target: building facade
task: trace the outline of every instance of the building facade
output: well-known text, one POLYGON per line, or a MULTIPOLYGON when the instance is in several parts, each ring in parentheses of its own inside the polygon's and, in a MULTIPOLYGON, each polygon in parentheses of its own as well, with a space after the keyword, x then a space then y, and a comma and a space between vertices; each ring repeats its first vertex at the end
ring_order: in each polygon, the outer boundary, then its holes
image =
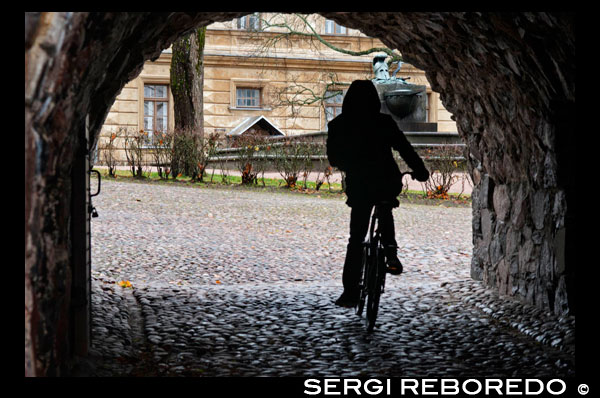
MULTIPOLYGON (((328 121, 340 113, 344 91, 354 79, 372 79, 372 60, 375 53, 358 56, 346 54, 332 49, 329 45, 345 51, 361 51, 384 46, 378 39, 367 37, 359 31, 341 26, 316 14, 303 18, 293 15, 255 13, 229 22, 212 24, 207 27, 204 52, 203 120, 205 134, 215 133, 223 136, 239 130, 240 126, 252 119, 266 120, 285 135, 293 135, 326 131, 328 121), (328 45, 313 37, 285 34, 291 31, 306 32, 313 28, 328 45)), ((154 61, 146 63, 140 75, 125 85, 106 118, 100 138, 99 148, 115 135, 114 146, 123 148, 125 135, 132 132, 147 131, 150 142, 154 131, 174 129, 173 97, 169 85, 171 52, 168 48, 154 61)), ((456 124, 442 105, 438 94, 432 91, 423 71, 405 62, 397 76, 410 79, 409 83, 427 85, 427 121, 437 123, 439 132, 456 132, 456 124)), ((121 159, 125 158, 123 149, 118 149, 115 155, 121 159)))

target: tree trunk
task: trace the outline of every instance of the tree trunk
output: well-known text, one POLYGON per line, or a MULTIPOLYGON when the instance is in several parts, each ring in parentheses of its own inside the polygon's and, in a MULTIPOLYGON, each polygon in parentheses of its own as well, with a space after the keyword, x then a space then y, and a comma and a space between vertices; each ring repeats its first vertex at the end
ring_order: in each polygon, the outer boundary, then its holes
POLYGON ((199 137, 203 137, 203 54, 205 39, 206 27, 202 27, 195 30, 190 34, 177 40, 172 47, 172 57, 170 73, 171 88, 174 100, 174 114, 175 130, 188 131, 199 137))
POLYGON ((174 101, 174 112, 175 138, 173 142, 173 155, 171 167, 174 179, 180 172, 197 179, 197 165, 198 145, 203 138, 203 53, 205 41, 206 26, 198 29, 173 43, 170 76, 171 89, 174 101), (191 148, 187 142, 191 138, 191 145, 197 148, 191 148))

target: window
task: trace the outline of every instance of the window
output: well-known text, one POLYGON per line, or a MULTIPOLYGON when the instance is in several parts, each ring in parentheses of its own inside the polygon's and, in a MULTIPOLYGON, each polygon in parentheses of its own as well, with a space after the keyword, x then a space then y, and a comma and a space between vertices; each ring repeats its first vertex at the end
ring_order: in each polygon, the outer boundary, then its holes
POLYGON ((230 81, 230 89, 229 93, 230 99, 230 103, 228 109, 232 111, 254 111, 256 110, 269 111, 273 110, 268 105, 269 80, 265 79, 258 79, 232 78, 230 81))
POLYGON ((342 113, 342 105, 343 101, 344 91, 340 90, 335 90, 331 91, 327 91, 325 98, 325 109, 326 123, 327 123, 337 116, 342 113))
POLYGON ((167 85, 147 84, 144 87, 144 131, 148 133, 147 144, 156 144, 160 138, 162 133, 166 131, 168 127, 168 98, 167 85))
POLYGON ((257 31, 260 30, 260 14, 258 12, 239 18, 237 22, 237 28, 243 30, 257 31))
POLYGON ((328 34, 347 34, 347 30, 346 27, 342 26, 331 20, 326 20, 325 23, 325 33, 328 34))
POLYGON ((237 87, 236 90, 236 107, 245 108, 257 108, 261 106, 261 100, 260 102, 261 94, 261 90, 258 88, 249 88, 237 87))

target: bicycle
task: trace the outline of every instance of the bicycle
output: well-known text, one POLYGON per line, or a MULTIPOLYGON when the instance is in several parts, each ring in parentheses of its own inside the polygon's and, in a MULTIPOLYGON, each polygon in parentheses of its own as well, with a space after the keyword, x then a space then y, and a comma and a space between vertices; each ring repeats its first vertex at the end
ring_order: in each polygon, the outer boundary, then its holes
MULTIPOLYGON (((361 266, 361 278, 359 286, 360 292, 359 300, 355 310, 357 315, 361 316, 366 302, 367 310, 365 319, 368 333, 373 331, 378 313, 380 298, 385 288, 385 281, 387 270, 384 249, 379 228, 379 210, 380 206, 385 206, 387 202, 382 201, 376 204, 372 212, 368 235, 363 244, 363 254, 361 266)), ((409 173, 412 177, 412 172, 404 172, 401 177, 409 173)))

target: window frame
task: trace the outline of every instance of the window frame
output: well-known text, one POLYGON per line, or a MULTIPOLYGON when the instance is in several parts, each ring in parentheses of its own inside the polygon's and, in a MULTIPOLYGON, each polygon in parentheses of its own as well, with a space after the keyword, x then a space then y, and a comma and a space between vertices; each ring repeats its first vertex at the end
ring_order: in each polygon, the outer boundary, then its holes
POLYGON ((142 99, 141 103, 142 113, 142 127, 143 131, 148 133, 148 137, 144 141, 144 147, 152 147, 158 145, 154 141, 157 131, 156 127, 157 125, 157 103, 164 103, 166 107, 165 109, 166 115, 159 117, 166 118, 166 122, 161 131, 163 133, 167 132, 169 128, 171 118, 170 105, 171 101, 170 94, 170 87, 168 83, 162 82, 143 81, 141 89, 142 91, 142 99), (165 97, 146 97, 146 86, 165 86, 165 97), (146 113, 146 102, 152 102, 153 114, 148 116, 146 113), (152 129, 150 130, 146 129, 145 123, 146 117, 152 117, 152 129))
POLYGON ((235 88, 235 100, 234 102, 235 108, 242 109, 261 109, 263 104, 262 101, 262 87, 258 86, 244 85, 237 85, 235 88), (241 97, 242 100, 255 99, 258 103, 255 105, 239 105, 240 97, 238 94, 238 90, 252 90, 257 92, 257 96, 245 97, 241 97))
POLYGON ((255 12, 244 16, 237 19, 236 23, 236 27, 238 30, 249 31, 261 31, 261 17, 260 19, 261 14, 259 12, 255 12), (256 18, 255 23, 256 26, 252 26, 252 17, 256 18))
POLYGON ((340 25, 336 22, 332 20, 326 19, 325 20, 325 25, 324 30, 325 34, 332 35, 348 35, 348 28, 342 25, 340 25), (332 25, 333 30, 332 32, 328 32, 328 25, 332 25), (338 31, 339 28, 339 33, 338 31))
POLYGON ((267 102, 265 97, 270 83, 270 79, 258 79, 236 78, 230 78, 230 89, 229 93, 230 97, 228 111, 257 111, 270 112, 272 109, 267 102), (260 107, 237 107, 237 88, 245 88, 260 89, 260 107))
POLYGON ((334 97, 330 98, 324 98, 323 103, 324 109, 325 129, 327 129, 327 124, 337 116, 342 113, 343 99, 347 91, 347 88, 337 88, 333 87, 325 91, 325 97, 327 97, 327 93, 334 92, 341 92, 341 100, 338 102, 333 102, 329 101, 336 98, 339 94, 334 97), (330 120, 328 120, 328 107, 329 109, 333 108, 332 116, 330 120))

